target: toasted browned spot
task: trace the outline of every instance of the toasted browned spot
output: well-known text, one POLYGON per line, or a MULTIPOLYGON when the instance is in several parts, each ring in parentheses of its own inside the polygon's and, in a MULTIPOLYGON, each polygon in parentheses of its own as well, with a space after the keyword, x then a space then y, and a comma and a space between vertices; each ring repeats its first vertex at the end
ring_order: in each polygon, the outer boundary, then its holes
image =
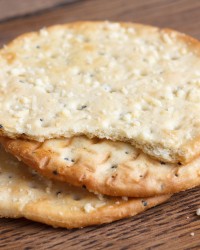
POLYGON ((4 52, 6 53, 2 53, 3 57, 7 60, 8 64, 12 64, 12 63, 16 57, 16 54, 11 52, 4 52))
POLYGON ((96 137, 95 137, 91 139, 90 138, 90 142, 93 144, 96 144, 102 142, 102 139, 100 139, 96 137))

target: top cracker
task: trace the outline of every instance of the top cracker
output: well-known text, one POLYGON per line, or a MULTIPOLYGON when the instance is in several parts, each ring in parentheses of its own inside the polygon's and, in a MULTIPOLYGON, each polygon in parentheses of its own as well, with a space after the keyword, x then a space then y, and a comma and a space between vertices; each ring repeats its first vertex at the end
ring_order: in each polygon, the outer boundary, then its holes
POLYGON ((26 34, 16 39, 0 51, 0 114, 1 134, 11 137, 22 137, 41 141, 48 138, 69 137, 80 134, 84 134, 90 137, 96 136, 113 140, 127 141, 158 159, 170 162, 188 162, 200 152, 200 43, 196 40, 183 34, 170 30, 129 23, 89 22, 79 22, 70 24, 55 26, 33 33, 26 34))

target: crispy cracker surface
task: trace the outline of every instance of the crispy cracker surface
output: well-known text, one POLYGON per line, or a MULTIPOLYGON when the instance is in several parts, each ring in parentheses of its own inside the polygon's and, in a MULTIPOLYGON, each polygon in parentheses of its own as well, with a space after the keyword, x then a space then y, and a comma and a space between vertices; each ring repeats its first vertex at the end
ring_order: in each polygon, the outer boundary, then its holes
POLYGON ((146 199, 134 199, 110 198, 103 196, 97 196, 87 191, 86 189, 73 187, 66 184, 61 183, 57 181, 53 182, 38 175, 35 171, 31 171, 21 163, 12 157, 1 148, 0 149, 0 217, 6 217, 17 218, 22 217, 51 225, 55 227, 75 228, 111 222, 126 217, 132 216, 149 208, 163 202, 169 198, 169 196, 163 196, 146 199))
POLYGON ((82 136, 69 139, 55 139, 47 140, 43 143, 18 139, 16 140, 4 138, 0 138, 0 142, 4 145, 5 149, 27 164, 41 173, 51 179, 55 179, 70 183, 77 186, 85 185, 90 191, 115 196, 142 197, 150 197, 156 195, 174 193, 200 185, 200 157, 186 165, 170 164, 155 160, 146 155, 141 151, 127 143, 119 142, 113 142, 109 140, 95 139, 88 139, 82 136))
POLYGON ((186 35, 167 29, 160 29, 148 26, 128 23, 88 22, 80 22, 70 24, 55 26, 33 33, 26 34, 16 39, 0 51, 0 115, 1 133, 10 137, 22 137, 41 141, 45 139, 63 137, 70 137, 74 135, 84 134, 90 137, 106 138, 113 140, 127 141, 141 149, 146 153, 164 161, 175 162, 188 162, 200 153, 200 107, 199 103, 200 95, 200 45, 198 41, 186 35))

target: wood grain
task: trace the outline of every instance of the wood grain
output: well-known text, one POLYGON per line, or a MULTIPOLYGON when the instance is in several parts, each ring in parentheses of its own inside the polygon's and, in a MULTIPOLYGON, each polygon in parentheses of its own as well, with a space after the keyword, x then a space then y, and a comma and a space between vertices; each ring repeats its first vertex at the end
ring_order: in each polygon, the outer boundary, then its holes
POLYGON ((31 1, 23 0, 0 0, 0 20, 7 20, 11 18, 15 18, 20 16, 22 15, 26 15, 33 13, 62 5, 73 2, 77 1, 75 0, 36 0, 29 2, 31 1))
MULTIPOLYGON (((13 220, 11 219, 0 219, 0 249, 67 249, 71 250, 92 249, 118 249, 122 250, 131 249, 189 249, 200 249, 200 218, 195 213, 196 209, 200 206, 200 189, 197 188, 192 190, 180 193, 172 197, 169 202, 149 210, 130 219, 127 219, 107 225, 74 230, 55 229, 41 224, 32 222, 22 219, 13 220), (194 232, 194 236, 190 235, 194 232)), ((139 22, 164 27, 170 27, 189 34, 200 39, 200 0, 139 0, 115 0, 111 1, 105 0, 82 0, 71 4, 62 6, 39 13, 33 15, 21 17, 4 22, 0 22, 0 45, 2 45, 21 33, 38 29, 44 26, 78 20, 105 20, 130 21, 139 22)))

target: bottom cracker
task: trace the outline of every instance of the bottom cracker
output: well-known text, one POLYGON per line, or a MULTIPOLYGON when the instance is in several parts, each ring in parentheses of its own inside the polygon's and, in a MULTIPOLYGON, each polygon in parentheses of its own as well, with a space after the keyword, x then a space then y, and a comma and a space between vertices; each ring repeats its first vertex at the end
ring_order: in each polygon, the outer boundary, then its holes
POLYGON ((107 223, 123 218, 132 216, 167 200, 171 196, 167 195, 145 199, 139 198, 125 198, 107 197, 101 195, 97 196, 89 192, 83 188, 79 188, 67 185, 68 184, 57 182, 53 182, 40 176, 34 171, 32 171, 16 160, 10 155, 0 148, 0 217, 7 217, 16 218, 23 217, 57 227, 76 228, 92 225, 107 223))

